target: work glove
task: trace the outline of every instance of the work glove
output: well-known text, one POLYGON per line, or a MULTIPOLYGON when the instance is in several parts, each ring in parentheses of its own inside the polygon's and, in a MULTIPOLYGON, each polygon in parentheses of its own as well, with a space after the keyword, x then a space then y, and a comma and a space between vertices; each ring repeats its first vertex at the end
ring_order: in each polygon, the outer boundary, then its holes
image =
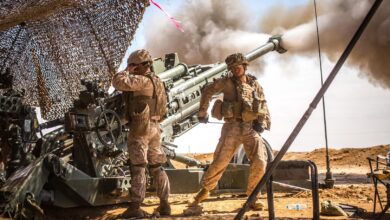
POLYGON ((204 124, 208 123, 209 117, 210 116, 206 115, 203 117, 199 117, 198 115, 198 121, 201 123, 206 123, 204 124))
POLYGON ((264 129, 262 125, 263 124, 258 121, 258 120, 254 120, 252 126, 252 127, 256 132, 261 133, 265 130, 264 129))

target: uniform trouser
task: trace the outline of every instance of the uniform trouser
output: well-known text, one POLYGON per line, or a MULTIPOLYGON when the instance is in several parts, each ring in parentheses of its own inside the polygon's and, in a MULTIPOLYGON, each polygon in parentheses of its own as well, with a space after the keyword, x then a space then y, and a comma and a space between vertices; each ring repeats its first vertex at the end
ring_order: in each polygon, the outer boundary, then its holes
POLYGON ((168 177, 161 165, 167 161, 165 154, 161 148, 161 142, 160 138, 161 134, 160 130, 160 126, 158 122, 151 121, 150 128, 146 134, 142 136, 136 136, 132 135, 130 130, 128 137, 128 149, 131 166, 131 181, 130 198, 131 202, 136 202, 140 203, 145 199, 146 183, 146 167, 149 166, 149 173, 153 178, 155 186, 157 190, 157 196, 162 200, 167 200, 170 192, 170 186, 168 177))
POLYGON ((243 144, 245 152, 250 162, 250 166, 248 182, 246 194, 250 195, 264 174, 266 167, 266 152, 265 147, 259 134, 252 129, 252 123, 234 122, 229 123, 225 123, 222 128, 220 140, 214 153, 213 161, 208 168, 202 179, 202 187, 210 191, 215 188, 218 182, 233 156, 239 146, 243 144))

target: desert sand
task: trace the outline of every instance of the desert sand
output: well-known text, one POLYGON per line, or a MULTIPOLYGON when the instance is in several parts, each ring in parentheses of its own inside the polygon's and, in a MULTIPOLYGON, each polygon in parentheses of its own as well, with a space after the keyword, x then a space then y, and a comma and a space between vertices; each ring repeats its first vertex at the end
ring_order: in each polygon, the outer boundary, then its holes
MULTIPOLYGON (((330 199, 333 203, 346 204, 361 208, 362 213, 353 217, 360 219, 368 219, 372 218, 374 191, 372 180, 366 176, 370 171, 368 162, 366 158, 371 157, 375 158, 378 155, 385 155, 390 148, 390 145, 382 145, 366 148, 354 148, 330 149, 331 165, 332 171, 336 180, 336 186, 332 189, 320 189, 320 202, 330 199)), ((193 198, 194 194, 171 195, 170 200, 172 207, 172 216, 159 219, 233 219, 236 214, 247 198, 241 195, 218 195, 212 196, 202 204, 202 211, 201 215, 191 216, 183 216, 183 210, 187 209, 188 202, 193 198)), ((311 192, 306 192, 305 191, 290 193, 278 192, 274 194, 275 212, 277 219, 308 219, 312 218, 312 211, 311 192), (302 204, 308 207, 302 210, 289 210, 285 207, 289 204, 302 204)), ((126 208, 126 204, 112 206, 88 208, 77 208, 69 209, 49 208, 45 210, 49 219, 105 219, 103 220, 116 219, 126 208)), ((319 182, 323 181, 326 170, 325 153, 325 149, 321 148, 310 152, 289 152, 285 155, 284 160, 313 160, 317 165, 320 173, 319 182)), ((143 210, 151 214, 158 205, 158 198, 149 195, 145 200, 142 206, 143 210)), ((267 205, 263 211, 250 211, 246 213, 247 219, 260 219, 268 217, 267 205)), ((203 162, 208 161, 212 161, 212 154, 193 154, 190 155, 203 162)), ((321 216, 321 219, 344 219, 347 217, 337 217, 321 216)), ((385 197, 385 188, 380 186, 380 193, 385 197)), ((263 194, 260 199, 266 204, 266 195, 263 194)), ((390 219, 390 213, 389 211, 383 219, 390 219)), ((180 164, 174 164, 180 167, 180 164)))

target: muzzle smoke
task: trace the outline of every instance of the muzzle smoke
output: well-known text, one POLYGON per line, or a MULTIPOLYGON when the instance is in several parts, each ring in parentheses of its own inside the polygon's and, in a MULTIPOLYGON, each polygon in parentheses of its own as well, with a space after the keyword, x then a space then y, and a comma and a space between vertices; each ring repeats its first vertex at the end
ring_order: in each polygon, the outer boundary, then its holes
MULTIPOLYGON (((178 31, 170 26, 169 22, 153 21, 153 28, 147 28, 145 35, 147 36, 146 47, 150 50, 152 54, 161 56, 170 52, 177 52, 181 60, 189 64, 206 64, 218 62, 223 62, 228 55, 233 53, 240 52, 245 53, 249 52, 267 41, 270 35, 250 31, 248 23, 249 15, 247 15, 247 10, 239 1, 233 0, 226 0, 222 1, 214 0, 185 1, 182 6, 173 16, 181 21, 185 31, 184 33, 178 31)), ((252 67, 259 64, 251 63, 252 67)))
MULTIPOLYGON (((148 28, 145 35, 148 37, 146 47, 154 54, 162 55, 169 52, 178 52, 183 61, 190 64, 219 62, 224 60, 227 55, 237 52, 245 53, 266 42, 269 35, 259 33, 283 34, 283 46, 291 53, 313 56, 317 51, 317 43, 313 1, 309 0, 306 5, 293 8, 278 6, 268 10, 260 19, 260 25, 254 28, 249 26, 253 16, 241 1, 230 0, 226 1, 211 0, 189 0, 184 3, 174 15, 181 22, 186 32, 182 33, 173 28, 167 27, 168 22, 154 21, 153 28, 148 28)), ((370 23, 348 59, 349 64, 361 70, 368 78, 372 82, 388 88, 390 87, 390 63, 388 57, 390 53, 390 1, 384 1, 370 23)), ((373 0, 322 0, 317 2, 317 8, 319 25, 321 49, 331 60, 336 61, 350 40, 373 3, 373 0)))
MULTIPOLYGON (((388 88, 390 87, 390 64, 388 56, 390 55, 390 2, 384 1, 373 18, 350 55, 348 59, 349 64, 361 70, 368 78, 372 82, 388 88)), ((323 0, 317 1, 319 5, 317 10, 320 14, 318 18, 320 36, 321 50, 327 54, 333 61, 337 60, 366 15, 373 3, 371 0, 358 1, 350 0, 323 0)), ((304 13, 300 15, 301 21, 294 20, 298 25, 290 29, 291 19, 296 13, 292 11, 273 9, 279 11, 278 14, 284 15, 275 20, 268 20, 262 23, 264 30, 268 32, 279 32, 284 29, 283 46, 291 52, 301 54, 307 52, 316 52, 317 48, 316 28, 314 18, 308 20, 309 15, 313 14, 313 10, 307 10, 309 5, 297 9, 304 13)), ((265 16, 270 16, 275 13, 270 12, 265 16)), ((313 8, 313 2, 309 1, 310 6, 313 8)))

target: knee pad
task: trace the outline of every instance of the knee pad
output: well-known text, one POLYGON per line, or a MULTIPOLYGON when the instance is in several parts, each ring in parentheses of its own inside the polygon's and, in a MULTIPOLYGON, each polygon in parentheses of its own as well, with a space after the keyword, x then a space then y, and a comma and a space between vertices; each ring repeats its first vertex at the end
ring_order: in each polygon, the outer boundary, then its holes
POLYGON ((152 169, 161 167, 162 169, 162 164, 158 163, 156 164, 150 164, 148 165, 149 169, 152 169))
POLYGON ((149 172, 149 173, 153 175, 153 174, 158 173, 165 170, 164 169, 162 166, 162 164, 152 164, 154 165, 150 165, 148 166, 149 172))
POLYGON ((133 163, 130 167, 131 175, 135 175, 139 174, 143 172, 145 172, 146 166, 146 164, 139 164, 135 165, 133 163))

